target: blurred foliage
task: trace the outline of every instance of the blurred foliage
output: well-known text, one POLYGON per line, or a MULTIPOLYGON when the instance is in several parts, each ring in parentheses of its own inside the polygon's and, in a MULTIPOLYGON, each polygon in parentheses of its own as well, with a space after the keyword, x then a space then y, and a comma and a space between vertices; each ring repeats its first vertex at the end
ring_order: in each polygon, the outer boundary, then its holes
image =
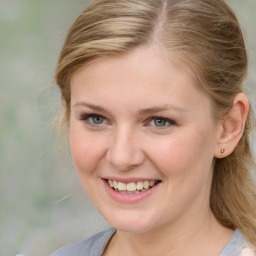
MULTIPOLYGON (((52 85, 52 80, 58 55, 65 36, 69 27, 80 12, 85 8, 87 1, 51 0, 38 1, 28 0, 0 0, 0 116, 0 244, 0 255, 7 256, 22 253, 28 256, 43 256, 48 255, 58 247, 84 238, 95 232, 104 228, 106 224, 93 207, 84 194, 77 180, 68 152, 57 153, 55 132, 52 126, 52 122, 57 111, 57 106, 59 99, 58 91, 52 85)), ((255 29, 256 13, 256 0, 227 0, 233 6, 241 22, 249 49, 250 65, 250 71, 248 81, 249 88, 255 92, 256 82, 255 74, 256 66, 256 33, 255 29)), ((255 104, 255 93, 248 93, 255 104)))

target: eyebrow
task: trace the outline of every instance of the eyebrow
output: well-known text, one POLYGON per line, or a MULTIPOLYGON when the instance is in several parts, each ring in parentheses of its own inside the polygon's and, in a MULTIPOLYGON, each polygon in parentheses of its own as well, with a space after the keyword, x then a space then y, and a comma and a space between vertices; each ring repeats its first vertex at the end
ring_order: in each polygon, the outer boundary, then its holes
POLYGON ((82 106, 87 107, 91 109, 96 111, 107 112, 103 107, 96 105, 84 102, 78 102, 73 105, 74 109, 76 107, 82 106))
MULTIPOLYGON (((186 109, 180 106, 171 104, 167 104, 159 107, 154 107, 142 109, 138 111, 138 113, 139 115, 154 114, 165 111, 170 110, 174 110, 178 112, 185 112, 186 110, 186 109)), ((103 112, 108 112, 106 109, 98 105, 91 104, 91 103, 82 102, 78 102, 74 104, 73 107, 77 107, 82 106, 87 107, 93 110, 103 112)))
POLYGON ((172 104, 168 105, 170 104, 162 106, 161 107, 157 107, 147 108, 139 110, 139 112, 137 112, 141 115, 149 114, 153 114, 169 110, 174 110, 178 112, 184 112, 185 110, 185 108, 183 108, 177 105, 170 105, 172 104))

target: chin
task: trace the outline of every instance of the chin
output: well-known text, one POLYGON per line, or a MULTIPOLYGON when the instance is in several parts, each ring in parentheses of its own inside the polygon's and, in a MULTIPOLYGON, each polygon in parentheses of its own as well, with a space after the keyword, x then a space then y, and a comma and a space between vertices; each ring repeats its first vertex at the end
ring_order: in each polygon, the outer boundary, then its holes
POLYGON ((156 224, 156 219, 151 216, 140 213, 139 214, 135 214, 128 211, 126 212, 121 212, 117 214, 103 214, 102 212, 103 217, 108 221, 108 223, 116 229, 124 232, 133 233, 144 233, 149 231, 155 228, 156 224))

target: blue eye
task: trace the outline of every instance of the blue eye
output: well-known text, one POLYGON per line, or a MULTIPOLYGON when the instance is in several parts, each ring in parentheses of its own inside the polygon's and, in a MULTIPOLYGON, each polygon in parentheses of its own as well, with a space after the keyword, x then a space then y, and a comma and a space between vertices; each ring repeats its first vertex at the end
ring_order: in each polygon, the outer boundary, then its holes
POLYGON ((149 124, 152 126, 159 128, 165 128, 175 124, 175 122, 166 118, 158 117, 154 117, 150 120, 149 124))
POLYGON ((166 126, 167 121, 163 119, 154 119, 153 122, 155 126, 160 127, 166 126))
POLYGON ((101 125, 106 123, 106 119, 103 116, 95 114, 87 114, 80 118, 80 120, 86 121, 88 124, 95 125, 101 125))
POLYGON ((88 120, 90 122, 94 124, 100 125, 98 124, 103 124, 105 120, 104 119, 103 117, 99 116, 91 116, 93 117, 89 117, 88 120))

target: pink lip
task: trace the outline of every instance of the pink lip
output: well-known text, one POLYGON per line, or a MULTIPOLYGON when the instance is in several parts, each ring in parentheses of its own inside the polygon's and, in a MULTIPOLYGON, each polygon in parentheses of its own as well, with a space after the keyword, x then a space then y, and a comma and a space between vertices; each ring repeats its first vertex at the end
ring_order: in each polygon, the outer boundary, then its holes
MULTIPOLYGON (((142 192, 135 194, 125 194, 117 192, 109 186, 107 180, 103 179, 103 181, 106 191, 111 198, 118 202, 123 203, 136 203, 144 200, 153 194, 158 188, 161 183, 161 182, 157 184, 153 187, 152 188, 142 192)), ((144 181, 146 180, 144 179, 143 179, 144 181)))

